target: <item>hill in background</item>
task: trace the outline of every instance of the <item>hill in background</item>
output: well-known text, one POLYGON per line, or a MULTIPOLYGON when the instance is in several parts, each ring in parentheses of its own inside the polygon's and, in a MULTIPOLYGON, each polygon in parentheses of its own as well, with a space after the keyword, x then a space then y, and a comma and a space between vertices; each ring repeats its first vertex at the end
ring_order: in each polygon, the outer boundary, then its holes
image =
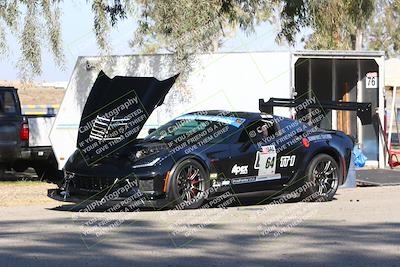
POLYGON ((16 81, 8 81, 0 80, 0 86, 11 86, 17 88, 20 100, 22 105, 60 105, 65 93, 65 84, 61 83, 52 83, 54 84, 46 83, 23 83, 16 81))

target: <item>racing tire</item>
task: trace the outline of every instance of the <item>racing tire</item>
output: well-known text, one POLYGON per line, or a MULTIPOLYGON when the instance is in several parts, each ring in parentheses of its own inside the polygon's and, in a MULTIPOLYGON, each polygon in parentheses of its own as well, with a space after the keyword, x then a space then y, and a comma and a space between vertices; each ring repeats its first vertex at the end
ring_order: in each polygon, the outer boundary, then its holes
POLYGON ((305 185, 307 185, 305 191, 301 195, 301 200, 314 201, 331 201, 336 193, 339 185, 340 175, 340 169, 338 164, 330 155, 324 154, 317 154, 311 161, 308 166, 306 170, 305 185))
POLYGON ((191 159, 187 159, 178 163, 174 169, 170 178, 169 179, 169 186, 168 197, 171 203, 173 203, 174 207, 178 209, 195 209, 200 207, 204 202, 209 190, 210 186, 209 174, 201 164, 197 160, 191 159))

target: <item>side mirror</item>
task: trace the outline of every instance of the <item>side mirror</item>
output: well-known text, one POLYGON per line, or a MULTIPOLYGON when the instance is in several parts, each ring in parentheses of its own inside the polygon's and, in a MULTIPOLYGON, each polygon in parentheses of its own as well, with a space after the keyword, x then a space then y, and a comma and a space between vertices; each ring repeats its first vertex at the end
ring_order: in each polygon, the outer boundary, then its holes
POLYGON ((148 130, 148 134, 150 134, 156 131, 156 128, 151 128, 148 130))

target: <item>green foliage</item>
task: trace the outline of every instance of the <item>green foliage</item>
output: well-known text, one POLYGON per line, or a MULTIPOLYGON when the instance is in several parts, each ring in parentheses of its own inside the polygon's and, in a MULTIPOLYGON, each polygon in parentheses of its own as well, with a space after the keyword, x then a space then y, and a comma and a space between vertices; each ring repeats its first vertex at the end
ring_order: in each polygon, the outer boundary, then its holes
POLYGON ((33 76, 41 74, 41 60, 42 50, 44 46, 48 45, 54 56, 55 61, 58 66, 62 67, 64 62, 64 56, 62 50, 61 36, 59 19, 60 15, 58 0, 0 0, 0 55, 5 55, 9 52, 9 48, 7 44, 7 34, 13 35, 17 39, 20 46, 21 57, 18 63, 18 67, 21 73, 22 78, 27 79, 33 76))
MULTIPOLYGON (((293 45, 297 39, 299 32, 311 32, 302 39, 308 49, 354 49, 356 44, 362 44, 362 40, 367 40, 365 48, 385 50, 389 56, 398 53, 400 45, 400 0, 271 0, 150 0, 85 0, 91 5, 93 14, 93 28, 100 51, 104 54, 110 53, 109 33, 118 22, 129 17, 134 17, 137 22, 136 28, 132 27, 132 37, 131 46, 146 53, 169 52, 176 56, 177 68, 182 71, 189 70, 194 54, 216 51, 223 41, 239 29, 251 33, 259 22, 270 20, 278 15, 280 28, 277 39, 293 45)), ((64 62, 60 24, 60 0, 0 0, 0 55, 6 55, 11 51, 7 41, 9 36, 14 36, 18 40, 21 56, 18 66, 24 79, 41 73, 41 58, 43 49, 49 49, 53 55, 57 65, 63 68, 64 62)))
POLYGON ((378 0, 377 4, 376 13, 373 20, 368 28, 369 37, 368 38, 368 44, 371 49, 378 50, 382 50, 386 52, 386 56, 391 57, 399 55, 400 45, 400 0, 378 0))
POLYGON ((5 2, 0 2, 0 54, 4 54, 8 51, 8 47, 6 37, 6 29, 9 29, 9 31, 14 32, 17 30, 17 25, 16 21, 17 13, 17 1, 13 1, 9 3, 5 2))
POLYGON ((296 35, 303 29, 311 26, 311 21, 309 7, 304 0, 283 0, 280 15, 280 19, 281 29, 277 37, 278 41, 287 41, 290 45, 294 45, 296 41, 296 35))
POLYGON ((357 32, 364 31, 367 27, 374 10, 375 4, 375 0, 311 0, 307 1, 301 0, 284 0, 283 7, 280 15, 281 21, 281 30, 278 36, 279 40, 287 40, 291 45, 296 41, 296 35, 302 30, 309 28, 313 32, 308 36, 302 37, 305 43, 305 47, 309 49, 341 49, 345 50, 354 49, 357 36, 357 32))
MULTIPOLYGON (((238 28, 251 32, 255 24, 268 18, 272 9, 272 1, 258 0, 164 0, 157 1, 145 0, 87 0, 91 5, 94 16, 93 21, 93 28, 99 49, 105 54, 110 52, 108 39, 111 28, 119 21, 130 16, 136 16, 138 23, 138 27, 132 30, 133 38, 131 45, 145 52, 156 52, 167 51, 173 53, 182 65, 177 67, 184 69, 188 67, 191 56, 196 53, 211 52, 216 50, 227 32, 234 31, 238 28)), ((39 75, 41 71, 41 61, 42 49, 48 45, 58 66, 63 66, 64 59, 59 18, 60 14, 59 3, 63 0, 0 0, 0 54, 7 54, 7 33, 16 36, 19 40, 22 57, 18 65, 23 77, 30 75, 39 75)))
POLYGON ((234 31, 238 28, 250 32, 254 29, 255 24, 268 18, 272 9, 270 1, 254 0, 178 0, 160 1, 138 0, 136 2, 139 14, 138 27, 135 32, 134 40, 131 42, 131 46, 141 48, 146 52, 154 52, 165 51, 173 53, 176 57, 177 61, 182 64, 178 68, 185 70, 190 64, 192 54, 216 51, 227 32, 234 31))

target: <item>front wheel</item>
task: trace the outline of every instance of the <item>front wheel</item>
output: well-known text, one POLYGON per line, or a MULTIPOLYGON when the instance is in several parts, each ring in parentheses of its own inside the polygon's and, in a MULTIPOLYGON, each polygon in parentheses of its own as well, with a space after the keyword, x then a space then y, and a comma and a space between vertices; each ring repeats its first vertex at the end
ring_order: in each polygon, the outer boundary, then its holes
POLYGON ((203 203, 207 194, 210 184, 209 180, 208 173, 204 168, 197 160, 192 159, 184 160, 177 165, 170 179, 169 188, 168 194, 171 201, 177 206, 181 209, 194 209, 200 207, 203 203))
POLYGON ((307 168, 306 175, 306 181, 309 186, 302 196, 302 200, 309 197, 314 201, 328 201, 332 200, 337 190, 339 185, 340 169, 338 163, 330 156, 326 154, 317 154, 311 161, 307 168))

